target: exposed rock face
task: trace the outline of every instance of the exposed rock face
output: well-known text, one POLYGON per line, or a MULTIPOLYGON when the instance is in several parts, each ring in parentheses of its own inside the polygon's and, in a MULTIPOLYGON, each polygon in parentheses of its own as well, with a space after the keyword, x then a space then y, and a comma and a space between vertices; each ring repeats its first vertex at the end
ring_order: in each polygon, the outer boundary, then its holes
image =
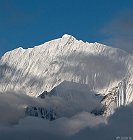
POLYGON ((46 109, 42 107, 38 107, 34 106, 35 107, 28 107, 26 108, 26 112, 25 112, 27 116, 39 117, 43 119, 46 119, 52 121, 56 119, 57 117, 55 112, 50 108, 51 109, 46 109))

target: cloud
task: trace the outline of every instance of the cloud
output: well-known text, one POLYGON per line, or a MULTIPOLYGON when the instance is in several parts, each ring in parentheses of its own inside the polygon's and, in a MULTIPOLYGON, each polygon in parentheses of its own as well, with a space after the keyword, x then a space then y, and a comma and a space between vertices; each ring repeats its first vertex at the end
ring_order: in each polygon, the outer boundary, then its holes
POLYGON ((74 82, 64 81, 52 90, 49 94, 55 95, 57 96, 46 97, 44 101, 50 104, 51 104, 52 108, 54 108, 58 114, 58 116, 63 117, 70 117, 82 111, 85 111, 90 112, 95 108, 98 106, 100 109, 102 106, 102 104, 100 102, 102 98, 102 96, 95 96, 96 93, 92 91, 90 91, 88 85, 84 84, 76 83, 74 82))
POLYGON ((95 140, 99 139, 100 140, 105 140, 122 139, 133 139, 133 104, 130 105, 126 107, 122 107, 117 110, 114 115, 109 118, 108 123, 107 125, 98 126, 96 129, 92 129, 88 128, 84 130, 70 138, 70 139, 75 140, 88 139, 95 140))
POLYGON ((61 139, 68 140, 79 140, 84 139, 84 140, 88 139, 95 140, 110 140, 119 138, 120 139, 129 139, 133 138, 133 109, 133 105, 132 105, 125 107, 121 107, 121 108, 117 110, 115 114, 109 118, 108 123, 106 123, 106 121, 103 117, 99 116, 94 116, 91 114, 87 112, 81 112, 69 118, 63 117, 51 122, 39 118, 29 117, 20 120, 19 124, 18 124, 12 127, 0 127, 0 137, 4 140, 12 139, 17 140, 17 139, 21 140, 25 139, 26 140, 37 140, 35 139, 41 140, 45 139, 50 140, 54 139, 55 140, 61 139))
MULTIPOLYGON (((99 102, 98 98, 94 98, 95 95, 89 94, 88 92, 86 93, 82 93, 82 97, 79 91, 74 90, 71 96, 72 97, 73 95, 73 98, 69 100, 66 99, 66 98, 59 96, 49 96, 44 99, 39 98, 35 98, 28 96, 24 93, 21 91, 13 92, 15 91, 0 92, 0 126, 12 126, 19 123, 20 120, 26 117, 25 115, 25 111, 27 106, 35 106, 42 107, 47 109, 52 108, 56 113, 58 118, 66 117, 70 117, 69 118, 75 115, 76 114, 78 114, 83 111, 90 112, 98 105, 100 106, 101 105, 99 102), (76 91, 76 95, 75 93, 76 91)), ((65 91, 66 96, 69 96, 70 91, 66 90, 65 91), (68 91, 68 95, 67 93, 68 91)), ((58 91, 61 88, 59 84, 58 91)))
POLYGON ((14 92, 9 91, 5 93, 0 93, 0 126, 5 126, 14 125, 18 123, 20 119, 21 119, 25 117, 25 110, 26 106, 30 105, 30 104, 32 105, 37 104, 37 100, 36 102, 33 98, 27 96, 20 91, 18 91, 19 94, 14 93, 14 92))
POLYGON ((133 53, 133 10, 131 10, 121 13, 114 18, 110 23, 103 28, 102 31, 106 37, 108 39, 103 40, 103 43, 110 45, 114 47, 120 48, 130 53, 133 53))
POLYGON ((113 50, 107 49, 106 51, 106 48, 104 54, 109 54, 109 56, 104 55, 106 56, 100 54, 100 52, 96 55, 87 54, 86 52, 79 52, 81 53, 76 52, 73 54, 72 52, 69 56, 65 56, 59 57, 59 62, 63 62, 62 63, 67 60, 67 61, 61 71, 61 73, 66 74, 70 73, 68 74, 74 73, 74 76, 73 81, 75 81, 84 84, 82 83, 88 84, 88 87, 93 90, 94 89, 102 89, 110 85, 111 82, 122 80, 125 75, 127 72, 127 67, 123 60, 127 61, 126 60, 127 53, 124 53, 115 49, 113 50), (74 56, 78 56, 75 60, 74 56), (121 59, 122 58, 124 59, 121 59), (76 79, 77 78, 79 79, 76 79))
MULTIPOLYGON (((17 93, 9 91, 11 92, 1 93, 0 94, 0 138, 7 140, 10 139, 18 140, 23 139, 29 139, 33 140, 38 138, 39 136, 39 139, 44 139, 44 137, 48 139, 59 138, 63 138, 68 139, 68 137, 77 133, 81 130, 87 127, 95 127, 100 124, 105 122, 106 121, 104 117, 97 117, 84 110, 86 110, 87 106, 92 106, 90 105, 94 102, 88 100, 88 101, 81 98, 81 100, 84 100, 84 103, 82 102, 77 103, 72 101, 68 103, 68 102, 64 100, 65 99, 60 97, 54 96, 48 97, 44 99, 37 98, 33 98, 26 95, 21 91, 18 91, 17 93), (25 116, 25 110, 26 106, 40 106, 46 108, 51 106, 55 108, 57 112, 58 118, 58 119, 54 121, 50 121, 39 118, 33 117, 29 117, 25 116)), ((91 110, 91 107, 87 107, 90 108, 91 110)), ((91 97, 90 100, 92 99, 93 100, 91 97)))
MULTIPOLYGON (((73 113, 75 107, 71 103, 71 108, 74 108, 69 110, 70 106, 65 103, 64 99, 59 97, 53 96, 43 99, 36 98, 32 98, 28 96, 21 92, 17 92, 18 94, 11 92, 8 92, 0 94, 0 138, 3 140, 7 140, 11 139, 16 140, 37 140, 35 139, 41 140, 45 139, 50 140, 54 139, 74 140, 88 139, 95 140, 99 139, 106 140, 112 140, 112 139, 128 137, 128 138, 133 137, 133 104, 128 106, 117 109, 115 113, 110 117, 108 121, 102 116, 95 116, 87 111, 82 110, 78 110, 73 113), (47 107, 51 105, 57 106, 59 111, 64 109, 64 114, 54 121, 50 121, 39 118, 33 117, 25 117, 25 106, 29 106, 27 105, 31 105, 47 107), (67 116, 66 112, 70 112, 71 116, 67 116)), ((76 105, 80 108, 80 103, 76 105)), ((87 101, 86 104, 87 106, 87 101)))
POLYGON ((63 139, 68 139, 73 135, 83 129, 87 127, 91 127, 89 128, 95 127, 100 124, 103 123, 105 123, 105 119, 102 117, 96 117, 91 114, 87 112, 82 112, 70 118, 61 118, 54 121, 50 122, 46 120, 41 119, 32 117, 28 117, 22 120, 21 120, 19 124, 13 127, 1 127, 0 130, 0 137, 4 139, 8 139, 9 137, 15 140, 20 139, 28 139, 34 140, 38 137, 39 140, 44 139, 44 138, 51 139, 52 137, 56 139, 58 138, 63 139))

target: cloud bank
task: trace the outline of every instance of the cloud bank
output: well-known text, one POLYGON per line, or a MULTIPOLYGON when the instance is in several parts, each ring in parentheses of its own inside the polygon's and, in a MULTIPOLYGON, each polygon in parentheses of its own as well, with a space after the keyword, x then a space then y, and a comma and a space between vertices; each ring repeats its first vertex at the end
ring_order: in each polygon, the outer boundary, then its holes
MULTIPOLYGON (((49 104, 55 105, 61 108, 63 108, 67 111, 69 111, 73 112, 75 108, 68 110, 66 105, 62 98, 58 98, 50 97, 51 99, 41 100, 43 99, 32 98, 22 93, 21 94, 17 94, 12 92, 5 93, 1 94, 0 95, 0 138, 3 140, 7 140, 11 139, 16 140, 45 140, 43 139, 52 140, 60 139, 69 140, 79 140, 84 139, 84 140, 88 139, 95 140, 99 139, 106 140, 110 140, 118 138, 133 138, 133 104, 132 104, 128 106, 119 108, 108 120, 101 116, 95 116, 87 111, 82 110, 82 111, 77 110, 77 112, 71 113, 71 116, 67 116, 67 114, 65 114, 59 118, 54 121, 50 121, 39 118, 33 117, 29 117, 25 116, 25 106, 32 105, 47 107, 49 106, 49 104)), ((76 105, 80 106, 79 104, 76 105)), ((70 107, 69 105, 68 108, 70 107)))
POLYGON ((110 23, 103 28, 102 31, 106 37, 106 39, 102 42, 108 45, 122 49, 132 54, 133 52, 133 10, 131 10, 121 13, 114 18, 110 23))

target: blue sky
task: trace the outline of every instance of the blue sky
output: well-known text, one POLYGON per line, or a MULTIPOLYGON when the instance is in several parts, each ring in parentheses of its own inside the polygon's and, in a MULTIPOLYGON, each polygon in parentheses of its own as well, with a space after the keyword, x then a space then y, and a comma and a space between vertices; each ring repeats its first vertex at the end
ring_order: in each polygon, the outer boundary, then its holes
POLYGON ((90 42, 99 42, 116 47, 119 47, 123 49, 133 51, 132 45, 133 17, 133 0, 0 0, 0 55, 8 51, 21 46, 21 47, 26 48, 41 44, 49 40, 61 37, 64 33, 70 34, 79 39, 90 42), (117 43, 123 41, 123 43, 117 43), (124 44, 126 41, 126 45, 124 44))

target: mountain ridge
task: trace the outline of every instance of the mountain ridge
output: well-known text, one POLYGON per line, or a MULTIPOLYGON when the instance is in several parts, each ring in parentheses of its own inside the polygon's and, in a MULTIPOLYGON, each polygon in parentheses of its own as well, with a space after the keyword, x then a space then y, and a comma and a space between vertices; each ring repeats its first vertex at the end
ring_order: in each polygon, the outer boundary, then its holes
MULTIPOLYGON (((96 43, 84 43, 83 41, 79 41, 77 40, 73 37, 69 35, 66 34, 61 38, 50 41, 38 46, 36 46, 33 48, 24 49, 22 48, 18 48, 12 51, 6 53, 2 58, 0 64, 4 64, 5 63, 12 66, 13 67, 17 67, 17 69, 23 69, 23 67, 26 67, 25 70, 28 69, 28 73, 30 73, 30 67, 34 67, 37 69, 35 73, 39 73, 40 66, 37 63, 35 59, 38 59, 38 63, 46 64, 41 62, 41 58, 42 58, 42 60, 44 55, 46 61, 47 60, 50 62, 45 62, 48 63, 54 67, 56 65, 56 66, 55 70, 53 71, 58 71, 59 67, 62 67, 57 65, 56 64, 56 62, 59 63, 56 61, 61 61, 58 59, 67 59, 66 56, 70 60, 72 56, 73 57, 72 60, 74 60, 74 54, 78 59, 78 55, 81 55, 81 59, 86 59, 87 56, 90 55, 94 56, 94 60, 96 55, 98 58, 97 57, 95 61, 98 61, 98 59, 101 59, 102 62, 104 60, 102 60, 101 56, 105 57, 106 60, 106 54, 107 56, 108 54, 107 59, 109 58, 112 62, 113 57, 117 57, 119 54, 119 58, 116 59, 121 59, 120 62, 121 64, 121 60, 124 59, 128 59, 129 55, 125 52, 118 49, 112 48, 105 45, 100 44, 96 43), (50 56, 48 60, 45 56, 47 56, 45 55, 50 56), (26 61, 26 60, 30 62, 29 63, 27 62, 26 61), (36 65, 33 64, 36 63, 36 65), (19 58, 19 63, 18 61, 19 58), (21 65, 19 64, 22 63, 21 65)), ((64 65, 65 60, 63 60, 60 65, 64 65)))
MULTIPOLYGON (((19 47, 10 51, 6 52, 4 55, 7 53, 9 53, 13 51, 21 50, 25 51, 28 50, 32 49, 31 50, 35 48, 36 47, 42 46, 43 45, 47 43, 49 43, 53 41, 56 41, 62 39, 63 40, 70 41, 70 39, 75 40, 77 40, 74 36, 68 34, 64 34, 61 38, 59 38, 47 41, 42 44, 38 45, 37 45, 32 48, 31 47, 29 48, 24 49, 23 47, 19 47)), ((105 46, 109 48, 112 48, 120 51, 127 54, 129 53, 127 52, 126 51, 119 48, 114 48, 110 46, 104 45, 106 44, 96 42, 92 43, 91 43, 87 41, 83 42, 85 41, 79 40, 77 41, 79 41, 83 43, 95 44, 105 46)))

